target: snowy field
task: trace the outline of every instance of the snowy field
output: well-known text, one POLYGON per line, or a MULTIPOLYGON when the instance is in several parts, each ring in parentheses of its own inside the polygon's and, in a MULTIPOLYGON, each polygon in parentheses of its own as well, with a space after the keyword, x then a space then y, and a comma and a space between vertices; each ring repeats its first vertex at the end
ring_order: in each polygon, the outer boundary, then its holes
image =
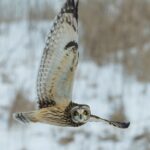
POLYGON ((26 98, 36 103, 36 92, 35 85, 38 68, 45 41, 45 36, 51 25, 49 22, 39 23, 34 23, 30 24, 26 22, 18 22, 20 23, 0 24, 0 99, 0 150, 52 150, 50 149, 57 150, 111 150, 150 150, 150 110, 149 112, 150 104, 150 85, 138 83, 132 76, 124 79, 122 66, 119 64, 108 64, 104 66, 98 66, 94 63, 90 61, 86 62, 80 59, 75 81, 73 98, 76 102, 90 104, 93 113, 101 116, 102 117, 111 119, 113 114, 114 114, 121 109, 127 121, 131 121, 131 125, 129 129, 125 130, 118 129, 102 123, 89 123, 79 128, 63 128, 40 124, 23 125, 16 123, 9 124, 11 119, 12 112, 10 111, 17 95, 18 91, 25 93, 26 98))

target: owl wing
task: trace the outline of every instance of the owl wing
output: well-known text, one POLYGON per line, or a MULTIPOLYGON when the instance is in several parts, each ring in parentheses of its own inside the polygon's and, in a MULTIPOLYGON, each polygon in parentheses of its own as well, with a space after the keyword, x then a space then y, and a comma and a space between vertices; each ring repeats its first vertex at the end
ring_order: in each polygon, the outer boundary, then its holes
POLYGON ((37 81, 37 91, 39 107, 42 108, 55 105, 56 104, 69 104, 72 97, 72 92, 73 80, 76 67, 77 66, 79 53, 78 52, 78 0, 75 3, 75 0, 67 0, 60 12, 57 16, 52 28, 49 34, 48 35, 46 44, 41 61, 37 81))
POLYGON ((107 124, 112 125, 119 128, 124 128, 122 129, 127 128, 130 126, 130 122, 124 122, 112 121, 105 119, 102 118, 94 115, 91 115, 90 119, 88 120, 91 122, 99 122, 103 121, 105 123, 109 123, 107 124))

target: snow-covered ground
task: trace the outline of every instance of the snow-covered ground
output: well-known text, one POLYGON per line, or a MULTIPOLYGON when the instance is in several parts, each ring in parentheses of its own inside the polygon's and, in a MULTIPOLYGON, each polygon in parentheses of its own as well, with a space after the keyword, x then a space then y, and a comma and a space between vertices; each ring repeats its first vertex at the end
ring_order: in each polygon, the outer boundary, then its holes
POLYGON ((85 103, 90 105, 93 113, 101 116, 102 117, 111 119, 111 116, 121 108, 122 108, 127 120, 131 121, 131 125, 129 129, 125 130, 118 129, 102 123, 90 123, 78 128, 63 128, 40 124, 31 124, 25 126, 17 123, 9 127, 8 122, 10 114, 9 110, 10 110, 14 102, 14 100, 18 91, 23 91, 26 95, 26 97, 32 101, 36 100, 36 92, 35 85, 38 67, 40 62, 40 58, 44 47, 45 36, 51 25, 49 22, 35 23, 30 24, 26 22, 18 22, 20 23, 0 24, 0 150, 52 150, 50 149, 56 150, 60 149, 69 150, 142 150, 149 150, 150 148, 150 104, 150 85, 138 83, 133 77, 124 78, 122 66, 119 64, 108 64, 101 67, 90 61, 86 62, 80 60, 75 81, 73 99, 79 103, 85 103))

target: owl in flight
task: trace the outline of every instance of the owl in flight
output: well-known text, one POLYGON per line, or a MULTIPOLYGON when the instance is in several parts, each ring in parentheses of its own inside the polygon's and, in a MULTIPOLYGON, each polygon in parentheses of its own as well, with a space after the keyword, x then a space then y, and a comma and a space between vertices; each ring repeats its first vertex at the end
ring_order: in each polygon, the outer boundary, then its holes
POLYGON ((102 121, 119 128, 128 128, 130 123, 111 121, 102 118, 91 114, 90 107, 87 105, 74 103, 72 100, 72 90, 75 71, 78 63, 79 54, 78 49, 78 6, 79 0, 66 0, 66 1, 60 12, 57 16, 54 22, 52 29, 48 35, 46 44, 41 61, 37 81, 37 90, 39 109, 34 111, 28 112, 24 112, 14 113, 14 118, 24 123, 32 122, 37 123, 35 122, 45 123, 58 126, 69 127, 77 127, 83 125, 88 122, 100 122, 102 121))

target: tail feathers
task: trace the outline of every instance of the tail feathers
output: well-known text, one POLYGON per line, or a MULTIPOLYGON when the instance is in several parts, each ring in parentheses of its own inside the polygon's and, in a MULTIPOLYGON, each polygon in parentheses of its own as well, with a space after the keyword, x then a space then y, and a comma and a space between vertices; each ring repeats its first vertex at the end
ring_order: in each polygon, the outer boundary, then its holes
POLYGON ((21 112, 17 113, 14 113, 13 116, 14 119, 24 124, 32 122, 37 122, 37 120, 35 116, 35 112, 21 112))

